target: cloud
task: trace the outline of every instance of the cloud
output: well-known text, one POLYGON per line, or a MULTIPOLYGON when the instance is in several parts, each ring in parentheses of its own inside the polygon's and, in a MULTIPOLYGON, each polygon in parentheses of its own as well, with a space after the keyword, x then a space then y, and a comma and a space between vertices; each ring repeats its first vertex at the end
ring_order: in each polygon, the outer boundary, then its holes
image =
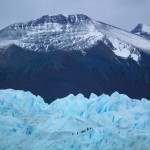
POLYGON ((10 24, 17 22, 23 21, 27 21, 33 19, 38 18, 43 15, 50 14, 48 15, 61 14, 73 14, 82 13, 87 15, 95 19, 115 26, 130 30, 136 25, 140 23, 150 24, 149 13, 150 15, 150 1, 148 0, 94 0, 10 0, 1 0, 0 3, 0 19, 1 21, 0 28, 2 28, 10 24))

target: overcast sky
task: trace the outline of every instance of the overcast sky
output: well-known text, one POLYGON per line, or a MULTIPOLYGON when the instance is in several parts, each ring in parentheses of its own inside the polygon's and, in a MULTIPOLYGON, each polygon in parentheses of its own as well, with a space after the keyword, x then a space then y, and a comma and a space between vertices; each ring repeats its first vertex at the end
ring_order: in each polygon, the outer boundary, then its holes
POLYGON ((150 0, 0 0, 0 29, 10 24, 22 21, 26 21, 37 18, 41 17, 43 15, 66 14, 81 14, 81 13, 85 14, 94 19, 100 21, 119 27, 127 30, 131 30, 133 28, 139 23, 150 24, 150 0))

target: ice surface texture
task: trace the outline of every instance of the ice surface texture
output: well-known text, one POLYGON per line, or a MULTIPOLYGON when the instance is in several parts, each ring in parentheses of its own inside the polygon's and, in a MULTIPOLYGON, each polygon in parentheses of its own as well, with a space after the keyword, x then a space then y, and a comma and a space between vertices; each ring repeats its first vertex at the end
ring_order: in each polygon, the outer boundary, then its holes
POLYGON ((19 91, 9 89, 7 90, 0 90, 0 149, 3 150, 52 150, 68 150, 72 149, 77 150, 126 150, 149 150, 150 146, 150 101, 145 99, 139 100, 130 99, 128 96, 115 92, 110 96, 104 94, 99 97, 92 93, 89 99, 85 98, 82 94, 78 94, 77 96, 71 95, 65 98, 56 100, 49 105, 45 103, 43 99, 39 96, 36 97, 29 92, 19 91))

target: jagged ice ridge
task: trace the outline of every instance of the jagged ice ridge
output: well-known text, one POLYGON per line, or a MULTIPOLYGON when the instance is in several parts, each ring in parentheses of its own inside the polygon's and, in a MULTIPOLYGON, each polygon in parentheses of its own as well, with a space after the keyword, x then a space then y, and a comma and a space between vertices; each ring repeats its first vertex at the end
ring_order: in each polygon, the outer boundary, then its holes
POLYGON ((148 150, 150 146, 150 101, 143 98, 142 100, 131 99, 127 96, 116 92, 109 96, 104 94, 100 96, 93 94, 92 93, 89 99, 85 98, 82 94, 74 95, 70 95, 64 98, 56 100, 50 104, 46 104, 40 96, 35 96, 28 92, 9 89, 7 90, 0 90, 0 150, 17 150, 21 149, 24 150, 28 149, 37 150, 46 150, 50 149, 56 150, 60 149, 62 150, 71 149, 78 150, 82 149, 91 150, 104 150, 108 149, 115 150, 115 149, 120 150, 124 149, 129 150, 148 150))

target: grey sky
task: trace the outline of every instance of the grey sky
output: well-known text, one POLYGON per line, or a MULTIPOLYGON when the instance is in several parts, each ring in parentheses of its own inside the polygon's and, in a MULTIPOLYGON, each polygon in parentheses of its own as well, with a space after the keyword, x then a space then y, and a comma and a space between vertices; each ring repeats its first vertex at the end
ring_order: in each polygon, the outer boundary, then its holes
POLYGON ((138 23, 150 24, 150 0, 0 0, 0 29, 10 24, 22 21, 26 21, 37 18, 41 17, 42 15, 67 14, 79 14, 83 13, 96 20, 104 22, 115 26, 129 30, 130 30, 135 27, 138 23))

